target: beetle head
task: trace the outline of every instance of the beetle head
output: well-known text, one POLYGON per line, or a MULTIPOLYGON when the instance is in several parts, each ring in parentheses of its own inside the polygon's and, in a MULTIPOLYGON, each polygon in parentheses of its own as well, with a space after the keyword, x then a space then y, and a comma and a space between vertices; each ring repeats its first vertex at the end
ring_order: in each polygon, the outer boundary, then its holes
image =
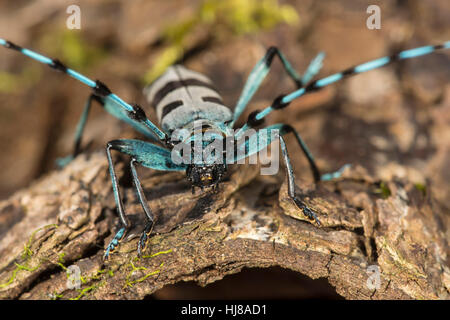
POLYGON ((222 178, 225 174, 227 169, 225 164, 213 164, 209 165, 201 164, 192 164, 187 167, 186 171, 186 175, 188 180, 192 185, 193 191, 194 192, 195 187, 199 187, 203 190, 204 188, 213 187, 217 187, 222 178))

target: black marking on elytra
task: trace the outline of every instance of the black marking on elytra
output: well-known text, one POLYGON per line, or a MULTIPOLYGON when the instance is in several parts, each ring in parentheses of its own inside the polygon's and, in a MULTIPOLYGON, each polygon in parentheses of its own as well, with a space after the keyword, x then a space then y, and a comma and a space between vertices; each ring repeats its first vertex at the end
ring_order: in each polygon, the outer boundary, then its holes
POLYGON ((182 80, 174 81, 170 81, 155 93, 152 103, 155 108, 167 94, 171 93, 171 92, 180 88, 192 86, 197 86, 206 87, 216 91, 216 90, 212 84, 208 83, 197 79, 191 78, 182 80))
POLYGON ((145 113, 143 109, 138 105, 136 104, 132 104, 133 110, 128 112, 128 113, 130 117, 131 118, 138 121, 145 121, 147 118, 145 113))
POLYGON ((433 46, 434 51, 435 50, 439 50, 444 48, 444 45, 442 44, 437 45, 433 46))
POLYGON ((163 107, 162 111, 162 115, 161 119, 162 119, 168 114, 172 111, 179 107, 183 105, 183 101, 179 100, 177 100, 170 103, 169 103, 163 107))
POLYGON ((18 51, 22 51, 23 49, 19 46, 9 41, 6 41, 5 46, 7 48, 18 51))
POLYGON ((193 130, 195 131, 199 131, 204 132, 212 127, 209 124, 201 122, 199 125, 195 125, 193 130))
POLYGON ((264 118, 263 118, 259 120, 256 119, 256 115, 260 112, 260 110, 256 110, 252 112, 248 115, 247 124, 251 127, 255 127, 260 125, 264 123, 264 118))
POLYGON ((272 108, 275 109, 282 109, 288 106, 290 104, 288 103, 283 103, 282 100, 283 99, 285 95, 281 95, 277 97, 272 104, 272 108))
POLYGON ((95 94, 98 96, 104 97, 109 95, 112 93, 110 89, 102 82, 98 80, 95 81, 96 85, 93 89, 95 94))
POLYGON ((205 102, 210 102, 219 104, 223 105, 223 103, 221 99, 216 97, 211 97, 213 96, 209 97, 209 96, 207 97, 202 97, 202 100, 205 102))
POLYGON ((67 67, 57 59, 52 59, 52 63, 48 65, 54 69, 62 72, 65 73, 67 72, 67 67))

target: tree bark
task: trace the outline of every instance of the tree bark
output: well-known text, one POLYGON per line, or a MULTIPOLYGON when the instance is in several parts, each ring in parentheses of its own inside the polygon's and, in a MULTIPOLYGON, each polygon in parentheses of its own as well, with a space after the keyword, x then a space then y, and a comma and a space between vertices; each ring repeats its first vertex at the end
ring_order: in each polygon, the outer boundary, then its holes
POLYGON ((143 184, 150 206, 158 218, 143 257, 137 258, 137 238, 144 225, 144 215, 128 178, 128 167, 119 162, 118 167, 126 210, 134 227, 106 263, 102 258, 104 248, 111 239, 118 220, 105 156, 102 152, 79 156, 62 171, 54 171, 0 204, 0 298, 5 299, 142 299, 169 284, 192 280, 203 286, 240 271, 244 268, 278 266, 304 274, 313 279, 326 278, 339 294, 348 299, 448 299, 450 286, 447 234, 448 218, 433 201, 432 186, 415 185, 404 180, 376 181, 361 167, 351 167, 337 180, 316 185, 297 180, 298 193, 309 206, 318 212, 322 225, 318 227, 301 213, 287 195, 286 181, 280 173, 279 178, 259 175, 259 166, 236 165, 217 192, 192 193, 182 173, 157 173, 142 169, 143 184), (74 264, 81 272, 80 286, 73 288, 73 268, 74 264), (376 273, 370 273, 374 268, 379 270, 379 282, 376 273))

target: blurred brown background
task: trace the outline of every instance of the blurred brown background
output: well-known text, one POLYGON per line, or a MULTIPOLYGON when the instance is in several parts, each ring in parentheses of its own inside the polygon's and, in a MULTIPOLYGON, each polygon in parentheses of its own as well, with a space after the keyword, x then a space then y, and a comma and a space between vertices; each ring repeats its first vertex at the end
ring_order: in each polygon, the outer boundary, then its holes
MULTIPOLYGON (((139 0, 118 1, 110 0, 60 1, 51 0, 19 1, 0 1, 0 37, 59 59, 93 79, 100 79, 125 100, 147 106, 141 92, 143 87, 157 67, 177 54, 176 58, 192 69, 205 73, 214 81, 226 104, 233 107, 250 71, 271 44, 279 47, 300 73, 318 52, 323 51, 327 54, 320 76, 325 76, 359 63, 393 53, 399 50, 450 40, 450 2, 446 0, 411 1, 385 0, 259 1, 243 1, 229 0, 230 8, 214 7, 214 1, 182 0, 153 1, 139 0), (76 4, 81 8, 81 30, 66 29, 67 5, 76 4), (372 4, 381 6, 381 30, 370 30, 366 27, 367 7, 372 4), (208 25, 209 14, 220 18, 208 25)), ((443 208, 450 212, 450 66, 450 55, 448 51, 402 62, 352 78, 300 99, 281 112, 271 114, 267 123, 287 122, 299 130, 324 172, 334 170, 346 163, 361 164, 381 180, 395 176, 405 177, 430 190, 443 208)), ((91 90, 74 80, 15 52, 0 48, 0 200, 54 168, 55 158, 71 153, 74 129, 91 90)), ((310 280, 277 269, 262 271, 247 271, 229 280, 228 287, 232 288, 236 283, 253 288, 264 279, 265 287, 257 292, 272 292, 257 298, 337 297, 333 290, 320 282, 313 282, 324 290, 305 292, 299 289, 301 281, 307 284, 310 280)), ((91 150, 102 148, 107 141, 129 134, 125 126, 95 106, 90 114, 83 142, 91 150)), ((279 61, 275 61, 269 75, 242 119, 252 111, 266 107, 280 94, 294 90, 279 61)), ((168 288, 155 296, 160 298, 205 297, 234 297, 226 294, 227 281, 212 285, 220 295, 199 293, 190 285, 168 288)), ((288 146, 298 178, 310 180, 311 176, 306 161, 293 140, 288 138, 288 146)), ((239 297, 254 297, 241 289, 239 297)), ((155 117, 154 112, 148 112, 153 121, 155 117)))

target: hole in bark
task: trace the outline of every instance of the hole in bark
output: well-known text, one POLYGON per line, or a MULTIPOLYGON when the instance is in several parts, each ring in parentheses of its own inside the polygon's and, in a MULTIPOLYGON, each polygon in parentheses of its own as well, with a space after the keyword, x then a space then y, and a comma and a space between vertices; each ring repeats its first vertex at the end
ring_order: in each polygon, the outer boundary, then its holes
POLYGON ((357 235, 364 236, 364 228, 362 227, 357 227, 359 228, 355 228, 354 231, 357 235))
POLYGON ((378 255, 377 248, 375 240, 375 238, 371 237, 370 240, 370 244, 372 248, 373 261, 375 261, 375 263, 378 259, 378 255))
POLYGON ((296 272, 278 267, 271 267, 269 268, 244 268, 240 273, 227 276, 223 279, 203 287, 197 285, 194 281, 184 282, 166 286, 153 294, 145 297, 145 299, 334 299, 343 299, 329 283, 323 278, 314 280, 306 276, 296 272))

